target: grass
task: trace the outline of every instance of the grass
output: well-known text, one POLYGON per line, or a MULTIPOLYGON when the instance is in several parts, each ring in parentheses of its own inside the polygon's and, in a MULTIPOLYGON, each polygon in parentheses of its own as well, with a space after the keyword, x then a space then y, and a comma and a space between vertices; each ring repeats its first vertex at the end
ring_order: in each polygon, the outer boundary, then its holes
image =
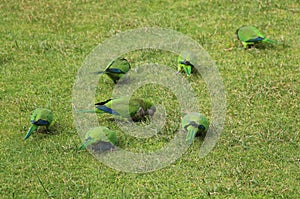
MULTIPOLYGON (((5 198, 206 198, 297 198, 299 194, 299 158, 299 111, 300 75, 299 70, 300 50, 300 3, 295 1, 259 1, 255 3, 248 1, 195 1, 191 2, 151 1, 123 2, 99 1, 63 1, 52 0, 48 2, 38 1, 2 1, 0 8, 1 12, 0 85, 0 126, 1 154, 0 171, 0 195, 5 198), (84 59, 99 43, 121 31, 141 27, 156 27, 169 28, 186 34, 200 43, 216 62, 226 87, 227 109, 225 128, 215 148, 204 158, 199 159, 198 154, 201 141, 197 139, 184 155, 173 164, 160 170, 143 174, 134 174, 117 171, 102 164, 86 151, 79 152, 75 149, 82 143, 73 124, 72 105, 72 89, 79 69, 84 59), (285 43, 290 46, 268 46, 264 49, 243 50, 234 33, 237 28, 247 23, 256 26, 267 36, 285 43), (50 135, 39 133, 34 134, 26 141, 22 141, 29 126, 29 118, 31 112, 35 107, 51 107, 57 121, 50 135)), ((155 150, 172 138, 172 133, 179 125, 176 120, 168 122, 162 134, 147 143, 124 139, 122 143, 125 148, 155 150)), ((201 107, 208 116, 210 115, 209 100, 199 77, 193 76, 190 80, 198 95, 201 107)), ((158 63, 165 62, 176 68, 175 62, 156 52, 142 52, 142 57, 158 63)), ((161 88, 150 87, 139 90, 136 94, 157 98, 161 88)), ((96 98, 107 98, 113 85, 105 76, 99 83, 106 83, 103 92, 96 98)), ((170 101, 166 108, 176 115, 176 111, 172 111, 172 104, 176 104, 176 100, 172 101, 172 92, 164 90, 166 99, 170 101)), ((138 52, 128 56, 134 65, 140 61, 138 52)), ((114 128, 114 123, 104 120, 105 125, 110 125, 114 128)))

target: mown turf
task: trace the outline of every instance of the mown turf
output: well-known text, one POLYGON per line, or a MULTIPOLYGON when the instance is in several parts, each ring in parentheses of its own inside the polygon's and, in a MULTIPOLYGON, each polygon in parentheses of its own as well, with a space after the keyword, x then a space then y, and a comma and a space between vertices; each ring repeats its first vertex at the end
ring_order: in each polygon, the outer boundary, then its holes
MULTIPOLYGON (((0 110, 1 130, 0 195, 4 198, 175 198, 295 198, 299 197, 300 175, 299 137, 300 49, 300 4, 296 1, 220 1, 195 1, 191 2, 179 1, 125 1, 116 3, 112 1, 63 1, 52 0, 47 2, 39 1, 2 1, 0 7, 1 22, 0 27, 0 78, 0 110), (143 174, 132 174, 114 170, 101 163, 86 151, 75 150, 82 143, 73 124, 72 105, 72 90, 77 76, 77 72, 86 56, 101 42, 119 32, 142 27, 156 27, 169 28, 183 33, 196 40, 206 49, 218 66, 226 88, 227 108, 225 128, 215 148, 204 158, 197 157, 202 142, 197 139, 185 154, 173 164, 160 170, 143 174), (244 50, 236 39, 235 31, 239 26, 253 24, 267 36, 285 43, 281 46, 268 46, 258 49, 244 50), (30 113, 35 107, 47 107, 52 110, 56 119, 51 135, 40 133, 33 134, 28 140, 22 141, 29 126, 30 113)), ((164 133, 144 143, 136 139, 122 138, 121 142, 124 148, 135 150, 155 150, 172 139, 172 131, 180 127, 175 118, 179 116, 171 107, 178 102, 172 100, 172 91, 165 90, 163 95, 159 95, 161 88, 145 87, 135 95, 147 95, 155 100, 160 96, 168 99, 171 103, 165 103, 168 110, 175 116, 164 129, 164 133)), ((134 64, 146 60, 170 64, 176 70, 176 57, 166 57, 156 52, 136 52, 125 56, 134 64)), ((197 93, 203 111, 210 117, 210 108, 209 97, 201 78, 193 76, 190 80, 197 93)), ((109 91, 113 84, 108 78, 104 77, 98 81, 105 83, 104 92, 98 95, 96 100, 109 97, 109 91)), ((100 119, 106 125, 116 126, 111 122, 100 119)))

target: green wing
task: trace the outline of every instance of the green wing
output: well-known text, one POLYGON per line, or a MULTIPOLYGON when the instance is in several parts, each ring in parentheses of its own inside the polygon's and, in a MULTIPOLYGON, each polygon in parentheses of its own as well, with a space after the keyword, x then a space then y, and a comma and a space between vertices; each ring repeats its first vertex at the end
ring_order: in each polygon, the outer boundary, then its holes
POLYGON ((102 104, 102 107, 98 107, 104 110, 108 107, 111 114, 119 115, 124 118, 132 118, 133 121, 138 121, 142 119, 147 115, 148 115, 152 116, 156 110, 155 106, 150 102, 144 99, 136 98, 124 97, 120 97, 122 98, 118 98, 107 101, 107 103, 103 104, 104 103, 99 103, 97 104, 102 104))
POLYGON ((191 75, 192 71, 194 68, 192 57, 192 54, 188 52, 184 52, 179 55, 177 60, 178 64, 178 72, 184 71, 182 72, 184 72, 189 76, 191 75))
POLYGON ((108 142, 114 145, 116 144, 117 139, 117 135, 115 131, 111 130, 106 127, 102 126, 99 126, 88 131, 85 136, 85 140, 83 144, 79 147, 79 151, 81 149, 87 148, 86 147, 97 143, 101 141, 102 142, 108 142))
POLYGON ((123 77, 131 68, 131 67, 128 61, 124 58, 117 58, 117 59, 111 62, 108 66, 105 71, 108 76, 115 82, 113 83, 117 83, 117 81, 123 77))
MULTIPOLYGON (((37 122, 41 120, 43 121, 47 121, 49 124, 45 126, 50 126, 53 121, 53 112, 52 114, 51 110, 44 108, 38 108, 34 110, 31 116, 31 122, 37 122)), ((36 125, 41 126, 45 125, 42 123, 40 123, 42 124, 37 123, 36 125)))
MULTIPOLYGON (((110 108, 118 113, 121 117, 125 118, 129 118, 131 116, 130 113, 130 107, 128 110, 128 106, 129 100, 131 98, 124 97, 120 97, 122 98, 117 98, 112 100, 105 104, 108 108, 110 108)), ((130 105, 129 106, 132 108, 130 105)))
POLYGON ((48 128, 53 122, 53 114, 51 111, 51 110, 44 108, 38 108, 33 111, 31 116, 30 119, 31 124, 32 124, 25 137, 24 140, 28 139, 33 132, 37 130, 38 126, 45 126, 48 128))
POLYGON ((260 31, 256 28, 252 26, 243 26, 237 30, 237 33, 238 39, 244 42, 248 42, 253 41, 251 42, 259 41, 263 40, 265 37, 264 35, 260 33, 260 31), (259 39, 260 38, 262 39, 259 39))
POLYGON ((243 26, 238 29, 237 29, 236 33, 238 38, 243 44, 246 49, 249 45, 252 45, 259 42, 266 42, 273 43, 277 44, 278 42, 277 41, 266 38, 258 29, 252 26, 243 26))

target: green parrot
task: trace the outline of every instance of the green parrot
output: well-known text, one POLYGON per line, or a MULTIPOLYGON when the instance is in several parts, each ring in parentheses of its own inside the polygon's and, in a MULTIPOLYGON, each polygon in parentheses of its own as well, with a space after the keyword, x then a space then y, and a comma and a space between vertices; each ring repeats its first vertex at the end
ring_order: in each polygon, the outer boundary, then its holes
POLYGON ((194 66, 191 62, 191 57, 190 53, 182 53, 182 54, 178 56, 178 69, 177 74, 182 71, 183 71, 188 75, 186 76, 190 76, 194 68, 194 66), (187 55, 184 55, 185 54, 187 55))
POLYGON ((107 74, 113 81, 116 84, 120 78, 121 79, 131 68, 131 67, 128 61, 124 58, 117 58, 117 59, 111 62, 104 71, 95 72, 95 74, 107 74))
POLYGON ((156 107, 150 102, 144 99, 137 98, 133 98, 131 99, 128 97, 123 97, 115 99, 110 99, 103 102, 96 103, 96 109, 103 112, 115 115, 118 115, 124 118, 131 118, 134 122, 143 120, 147 116, 153 116, 156 110, 156 107), (128 106, 128 100, 129 102, 129 109, 128 106))
POLYGON ((257 43, 264 42, 266 42, 275 44, 279 43, 277 41, 266 38, 258 29, 252 26, 243 26, 236 30, 236 32, 237 38, 241 41, 244 47, 244 48, 248 48, 252 46, 257 43))
POLYGON ((193 140, 196 135, 200 135, 206 133, 209 127, 209 122, 205 115, 204 115, 200 113, 193 112, 184 116, 182 120, 182 127, 186 132, 187 130, 186 141, 189 141, 189 143, 192 143, 193 140))
POLYGON ((109 99, 103 102, 96 103, 96 109, 94 110, 79 110, 79 112, 92 113, 94 112, 99 113, 106 113, 114 115, 119 116, 122 118, 132 119, 135 122, 144 120, 147 116, 153 116, 156 110, 156 107, 150 102, 144 99, 136 98, 125 97, 121 97, 119 98, 113 99, 109 99), (129 109, 128 107, 129 104, 129 109))
POLYGON ((51 111, 51 110, 44 108, 36 108, 32 113, 30 121, 31 122, 31 126, 26 135, 24 139, 25 140, 30 137, 31 134, 38 129, 39 126, 46 126, 47 130, 52 123, 53 125, 53 114, 51 111))
POLYGON ((96 127, 90 130, 86 133, 84 142, 83 143, 78 149, 79 150, 84 149, 89 146, 91 146, 93 150, 98 151, 105 151, 110 150, 115 148, 115 145, 117 141, 117 133, 114 131, 109 129, 109 128, 102 126, 98 126, 100 127, 96 127))

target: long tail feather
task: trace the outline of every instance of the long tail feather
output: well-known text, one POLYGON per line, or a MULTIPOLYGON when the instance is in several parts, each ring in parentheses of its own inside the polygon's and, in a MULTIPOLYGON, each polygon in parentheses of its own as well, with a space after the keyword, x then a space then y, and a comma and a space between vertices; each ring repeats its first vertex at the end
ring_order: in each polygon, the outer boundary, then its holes
POLYGON ((38 126, 34 125, 32 125, 28 131, 24 139, 25 140, 29 138, 32 133, 36 130, 37 130, 38 126))
POLYGON ((186 137, 186 141, 189 141, 190 145, 192 143, 196 134, 198 130, 196 127, 194 127, 190 126, 188 129, 188 131, 186 137))
POLYGON ((85 143, 84 143, 77 149, 80 150, 87 148, 86 147, 85 143))
POLYGON ((96 113, 96 111, 94 110, 78 110, 75 112, 86 113, 96 113))
POLYGON ((78 149, 79 150, 85 149, 85 148, 91 144, 92 140, 90 139, 87 140, 86 139, 78 149))
POLYGON ((275 40, 271 40, 271 39, 266 38, 262 41, 275 44, 279 44, 279 42, 275 40))
POLYGON ((99 71, 91 73, 96 75, 100 74, 106 74, 108 72, 104 71, 99 71))
POLYGON ((188 76, 190 76, 192 71, 192 67, 190 66, 188 66, 186 70, 188 76))

